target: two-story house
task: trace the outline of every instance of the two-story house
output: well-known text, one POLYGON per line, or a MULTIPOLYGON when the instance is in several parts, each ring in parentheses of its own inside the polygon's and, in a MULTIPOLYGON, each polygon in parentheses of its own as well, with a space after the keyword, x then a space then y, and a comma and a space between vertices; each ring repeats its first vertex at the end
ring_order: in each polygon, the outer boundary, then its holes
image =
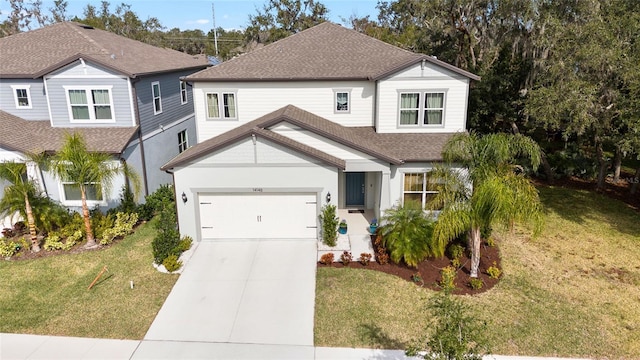
MULTIPOLYGON (((0 39, 0 161, 25 159, 24 153, 56 152, 63 142, 65 132, 81 132, 91 150, 112 154, 115 161, 125 161, 137 171, 143 181, 143 195, 152 192, 162 184, 172 183, 171 175, 159 170, 162 165, 196 142, 194 106, 190 85, 180 78, 207 67, 206 57, 196 57, 169 49, 159 48, 74 22, 64 22, 0 39)), ((30 168, 30 176, 37 179, 43 190, 51 197, 70 207, 79 206, 79 188, 72 183, 55 180, 45 169, 30 168)), ((122 177, 115 182, 111 193, 100 194, 90 190, 89 206, 113 206, 118 202, 121 188, 125 181, 122 177)))
POLYGON ((440 158, 443 146, 453 133, 466 131, 467 102, 470 82, 480 77, 428 56, 410 52, 332 23, 326 22, 254 51, 186 77, 186 81, 193 84, 198 143, 162 167, 173 174, 177 194, 183 198, 178 207, 180 232, 198 239, 239 238, 317 238, 319 231, 318 215, 324 204, 331 203, 342 209, 372 212, 376 217, 399 201, 416 200, 424 204, 434 192, 427 173, 440 158))

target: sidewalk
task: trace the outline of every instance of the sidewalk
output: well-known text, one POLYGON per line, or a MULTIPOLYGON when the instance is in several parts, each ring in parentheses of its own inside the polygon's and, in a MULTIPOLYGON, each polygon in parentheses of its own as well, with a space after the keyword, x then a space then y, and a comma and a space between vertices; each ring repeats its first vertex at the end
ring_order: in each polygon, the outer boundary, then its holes
MULTIPOLYGON (((136 359, 255 359, 328 360, 332 359, 357 360, 371 359, 380 360, 400 360, 417 359, 404 356, 403 350, 385 350, 317 347, 309 346, 271 345, 199 342, 155 341, 121 340, 11 334, 1 333, 0 338, 0 360, 53 359, 110 359, 117 360, 136 359)), ((488 360, 562 360, 559 358, 527 357, 490 355, 483 358, 488 360)))

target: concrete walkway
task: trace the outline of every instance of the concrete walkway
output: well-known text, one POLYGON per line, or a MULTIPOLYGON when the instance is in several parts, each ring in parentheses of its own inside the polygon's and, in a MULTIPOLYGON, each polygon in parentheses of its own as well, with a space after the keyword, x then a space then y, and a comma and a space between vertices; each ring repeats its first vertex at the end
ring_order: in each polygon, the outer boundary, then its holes
POLYGON ((182 273, 145 336, 144 340, 159 340, 216 343, 295 345, 313 346, 316 257, 316 240, 231 240, 229 241, 201 242, 182 273))
MULTIPOLYGON (((317 347, 309 346, 241 344, 196 342, 116 340, 10 334, 0 334, 0 359, 5 360, 83 359, 87 360, 100 359, 127 360, 152 359, 262 359, 269 360, 273 359, 318 360, 393 360, 414 359, 405 356, 403 350, 385 350, 317 347)), ((504 356, 484 356, 484 360, 563 360, 558 358, 504 356)))

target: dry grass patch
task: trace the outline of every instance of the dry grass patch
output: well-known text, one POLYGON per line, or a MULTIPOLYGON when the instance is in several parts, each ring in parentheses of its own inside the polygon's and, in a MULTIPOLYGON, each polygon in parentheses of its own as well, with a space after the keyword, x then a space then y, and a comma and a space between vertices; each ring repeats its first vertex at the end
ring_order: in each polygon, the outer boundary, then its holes
MULTIPOLYGON (((590 192, 555 188, 540 188, 541 196, 546 208, 545 229, 538 238, 532 239, 527 231, 497 232, 504 274, 499 284, 491 290, 480 295, 463 297, 480 319, 486 320, 492 352, 497 354, 539 356, 561 356, 630 359, 640 358, 640 214, 622 203, 590 192)), ((366 325, 377 328, 397 342, 395 348, 403 348, 408 340, 420 336, 428 320, 425 308, 430 292, 418 290, 411 283, 383 274, 361 276, 338 269, 318 269, 316 335, 317 345, 332 346, 366 346, 387 347, 395 342, 373 341, 358 334, 358 329, 366 325)))
POLYGON ((177 275, 160 274, 152 266, 151 241, 155 233, 152 225, 148 223, 140 227, 134 234, 103 250, 55 256, 32 260, 16 261, 0 261, 0 302, 3 306, 0 332, 126 339, 142 339, 177 279, 177 275), (86 289, 105 264, 109 269, 91 290, 86 289), (130 289, 130 280, 134 281, 134 290, 130 289))

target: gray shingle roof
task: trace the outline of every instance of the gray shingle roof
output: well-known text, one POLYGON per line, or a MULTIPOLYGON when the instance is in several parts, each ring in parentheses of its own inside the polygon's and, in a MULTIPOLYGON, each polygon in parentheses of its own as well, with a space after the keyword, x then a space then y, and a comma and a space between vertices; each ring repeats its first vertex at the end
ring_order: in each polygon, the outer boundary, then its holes
POLYGON ((429 56, 408 51, 330 22, 325 22, 301 32, 186 77, 190 81, 251 81, 268 80, 272 81, 285 80, 352 80, 361 79, 374 80, 387 76, 408 66, 423 61, 428 61, 475 80, 479 80, 479 77, 429 56))
POLYGON ((25 153, 31 153, 54 152, 61 148, 66 133, 78 132, 83 135, 88 147, 92 151, 114 154, 120 154, 131 140, 137 131, 137 127, 112 127, 90 128, 69 128, 51 127, 49 120, 39 121, 28 121, 0 110, 0 119, 3 129, 0 133, 0 148, 25 153))
POLYGON ((389 163, 396 165, 411 161, 442 161, 441 152, 445 143, 454 134, 382 134, 376 133, 373 127, 345 127, 291 105, 289 105, 273 112, 191 147, 164 165, 161 169, 168 170, 178 166, 182 166, 222 148, 252 135, 261 136, 334 166, 345 169, 345 161, 269 130, 270 127, 282 122, 289 123, 389 163))
POLYGON ((72 62, 81 57, 97 63, 131 77, 152 73, 158 73, 181 69, 191 69, 198 70, 207 67, 207 58, 194 56, 173 50, 153 46, 105 31, 73 22, 62 22, 31 31, 20 33, 0 39, 0 77, 11 78, 25 77, 36 78, 72 62))

